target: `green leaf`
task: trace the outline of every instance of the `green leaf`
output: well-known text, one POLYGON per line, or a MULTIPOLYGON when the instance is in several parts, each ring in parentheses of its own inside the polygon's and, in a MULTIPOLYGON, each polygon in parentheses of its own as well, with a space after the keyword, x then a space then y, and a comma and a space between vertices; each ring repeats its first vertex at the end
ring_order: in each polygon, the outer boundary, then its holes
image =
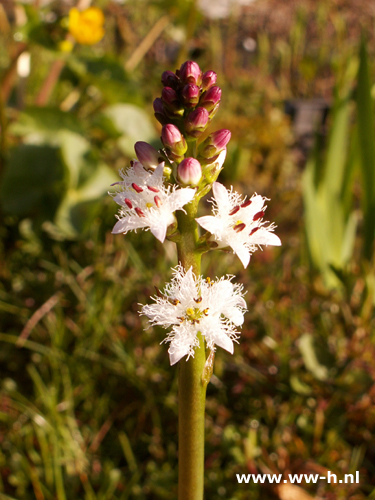
POLYGON ((26 136, 26 140, 35 144, 46 143, 55 144, 59 142, 59 133, 65 129, 78 134, 83 134, 83 129, 80 123, 73 114, 61 111, 59 108, 30 107, 20 114, 17 121, 8 129, 10 133, 21 136, 26 136))
POLYGON ((21 145, 12 150, 9 159, 0 190, 1 201, 4 212, 15 215, 51 219, 56 211, 66 188, 66 171, 58 148, 49 146, 21 145))
POLYGON ((318 138, 312 155, 308 161, 302 181, 303 194, 305 210, 305 226, 307 241, 312 262, 321 271, 327 288, 334 288, 341 287, 342 283, 338 276, 344 269, 351 258, 353 253, 357 223, 357 219, 352 212, 352 190, 353 176, 356 164, 352 151, 356 144, 350 141, 350 121, 352 113, 352 106, 349 100, 336 100, 332 121, 331 130, 325 156, 320 152, 321 144, 318 138))
POLYGON ((327 380, 329 376, 329 372, 328 367, 321 359, 322 355, 322 349, 320 349, 313 335, 305 333, 301 337, 299 341, 299 348, 302 355, 305 366, 308 371, 310 371, 315 378, 321 381, 327 380))
POLYGON ((103 113, 111 119, 116 128, 122 134, 118 141, 118 145, 125 155, 132 158, 134 155, 134 143, 138 141, 153 142, 157 139, 156 131, 152 124, 149 116, 143 109, 131 104, 118 104, 107 107, 103 113))
POLYGON ((375 211, 375 132, 373 112, 373 102, 371 96, 371 88, 368 64, 368 59, 365 41, 362 39, 360 50, 360 63, 358 73, 358 79, 356 93, 358 132, 358 137, 360 153, 363 191, 362 204, 364 215, 364 254, 367 259, 371 259, 373 242, 375 233, 375 219, 374 215, 375 211))
POLYGON ((49 232, 57 236, 74 239, 84 232, 95 216, 100 210, 100 198, 107 194, 109 186, 118 179, 115 173, 107 166, 103 164, 98 166, 93 174, 79 189, 69 189, 59 208, 54 221, 55 227, 51 226, 48 227, 49 232))

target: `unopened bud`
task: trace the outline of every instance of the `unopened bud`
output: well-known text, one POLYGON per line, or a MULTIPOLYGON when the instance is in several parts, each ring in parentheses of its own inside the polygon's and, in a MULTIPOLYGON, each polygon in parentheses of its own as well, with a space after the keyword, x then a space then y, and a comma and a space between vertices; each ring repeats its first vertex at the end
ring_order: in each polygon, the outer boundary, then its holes
POLYGON ((182 90, 182 97, 185 107, 190 108, 195 107, 198 103, 200 95, 200 89, 197 85, 193 84, 186 84, 182 90))
POLYGON ((164 71, 162 75, 161 80, 162 84, 166 87, 170 87, 174 89, 176 89, 177 88, 179 83, 179 79, 176 74, 171 71, 164 71))
POLYGON ((142 164, 146 168, 154 169, 164 160, 160 155, 157 150, 147 143, 142 141, 138 141, 134 146, 135 151, 138 159, 142 164))
POLYGON ((168 122, 168 119, 165 113, 163 103, 161 98, 156 98, 153 103, 154 113, 155 117, 162 125, 168 122))
POLYGON ((219 103, 221 99, 221 92, 222 94, 221 88, 217 86, 213 86, 205 92, 202 96, 200 100, 199 105, 205 107, 209 112, 213 110, 219 103))
POLYGON ((209 135, 205 141, 200 145, 199 154, 204 158, 211 158, 217 155, 225 149, 231 137, 231 132, 226 129, 221 129, 209 135))
POLYGON ((199 137, 203 132, 206 128, 209 121, 209 112, 204 108, 200 107, 197 108, 188 115, 185 121, 185 127, 186 133, 190 136, 195 137, 199 137))
POLYGON ((202 170, 199 161, 194 158, 189 157, 181 161, 177 168, 177 179, 179 183, 185 186, 189 185, 192 186, 197 186, 201 180, 202 174, 202 170))
POLYGON ((163 126, 161 135, 162 141, 165 147, 169 149, 174 155, 181 156, 186 152, 187 148, 187 144, 185 139, 182 135, 179 129, 174 125, 169 123, 163 126))
POLYGON ((207 90, 216 84, 217 79, 217 75, 214 71, 210 70, 206 72, 205 72, 202 77, 202 84, 201 86, 203 90, 207 90))
POLYGON ((167 110, 171 111, 172 113, 176 113, 183 112, 182 106, 175 90, 170 87, 164 87, 162 91, 162 101, 167 110))
POLYGON ((187 61, 181 65, 178 75, 180 78, 183 84, 191 83, 199 86, 201 83, 202 72, 198 64, 192 61, 187 61))

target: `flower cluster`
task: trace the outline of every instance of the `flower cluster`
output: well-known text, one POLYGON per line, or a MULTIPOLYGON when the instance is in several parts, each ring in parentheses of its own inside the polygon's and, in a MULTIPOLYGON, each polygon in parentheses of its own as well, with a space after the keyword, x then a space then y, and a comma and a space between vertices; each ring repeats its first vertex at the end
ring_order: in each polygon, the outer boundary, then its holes
POLYGON ((213 182, 218 176, 225 158, 226 147, 231 136, 230 130, 222 129, 211 134, 198 147, 197 158, 190 158, 188 148, 189 142, 200 137, 206 130, 219 108, 221 97, 221 88, 216 85, 217 79, 216 73, 212 70, 203 73, 197 63, 187 60, 176 72, 166 71, 162 74, 163 89, 161 95, 154 100, 154 111, 156 119, 163 125, 161 138, 165 149, 165 153, 168 159, 176 164, 176 180, 184 185, 197 185, 213 182))
POLYGON ((160 325, 166 328, 173 326, 165 341, 170 343, 169 352, 170 362, 172 366, 185 356, 189 357, 194 355, 194 348, 199 346, 197 335, 199 333, 203 336, 209 349, 215 350, 215 344, 233 354, 233 342, 239 336, 236 327, 243 325, 243 316, 246 309, 246 303, 243 298, 242 285, 232 283, 232 277, 224 278, 214 281, 195 276, 191 268, 186 273, 180 265, 174 271, 174 276, 170 284, 166 285, 165 290, 153 298, 155 304, 142 306, 141 314, 146 315, 153 325, 160 325))
MULTIPOLYGON (((117 192, 111 194, 120 208, 117 221, 112 232, 117 234, 139 229, 149 230, 162 244, 168 237, 179 245, 179 256, 186 252, 183 241, 188 236, 190 257, 199 255, 215 248, 222 249, 231 248, 246 268, 254 251, 262 245, 281 245, 280 239, 274 233, 275 226, 263 220, 266 198, 256 194, 249 198, 243 197, 232 188, 228 191, 217 179, 226 158, 226 148, 231 136, 230 130, 223 129, 210 133, 203 141, 201 136, 206 130, 219 107, 222 90, 216 85, 217 77, 214 71, 202 72, 195 62, 187 61, 175 72, 167 71, 162 74, 163 89, 161 96, 154 100, 155 116, 162 125, 161 140, 163 147, 157 150, 150 144, 141 141, 134 144, 137 160, 133 160, 128 170, 119 172, 123 180, 116 183, 117 192), (213 188, 213 215, 196 217, 198 201, 213 188), (198 239, 198 225, 207 232, 198 239), (176 210, 186 212, 178 216, 174 216, 176 210), (196 248, 190 246, 193 240, 196 248), (185 208, 191 202, 190 209, 185 208)), ((241 286, 232 282, 233 277, 222 278, 214 281, 195 275, 192 268, 185 270, 181 264, 174 271, 174 276, 170 284, 154 298, 154 304, 142 306, 141 313, 149 318, 151 324, 171 328, 164 342, 170 343, 169 354, 171 364, 194 355, 194 349, 200 345, 200 336, 204 339, 208 348, 213 352, 217 345, 233 354, 233 342, 237 339, 246 307, 241 286)))
POLYGON ((221 184, 216 181, 213 185, 213 216, 205 216, 196 219, 199 225, 211 233, 213 239, 217 242, 219 247, 231 247, 233 251, 239 257, 245 269, 249 263, 251 253, 255 251, 259 245, 267 245, 280 246, 281 242, 278 236, 273 233, 275 226, 272 224, 265 226, 263 219, 265 208, 264 203, 266 199, 259 195, 255 194, 249 199, 244 199, 234 190, 229 191, 221 184))
POLYGON ((113 195, 114 199, 122 208, 112 232, 116 234, 138 229, 149 229, 156 238, 163 243, 169 226, 173 226, 176 222, 174 212, 181 209, 185 205, 192 200, 195 194, 195 190, 188 188, 176 189, 176 185, 165 187, 163 175, 164 169, 164 163, 160 163, 153 172, 146 171, 140 162, 134 161, 128 171, 120 173, 123 180, 115 184, 122 186, 122 190, 113 195))

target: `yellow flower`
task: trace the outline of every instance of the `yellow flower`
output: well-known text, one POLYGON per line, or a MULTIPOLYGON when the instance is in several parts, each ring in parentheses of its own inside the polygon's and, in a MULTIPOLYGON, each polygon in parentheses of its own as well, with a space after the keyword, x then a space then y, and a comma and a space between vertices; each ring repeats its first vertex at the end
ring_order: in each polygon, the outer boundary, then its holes
POLYGON ((81 12, 76 7, 69 10, 69 31, 78 43, 85 45, 92 45, 100 41, 104 35, 104 30, 103 26, 104 22, 104 15, 101 9, 95 7, 91 7, 81 12))

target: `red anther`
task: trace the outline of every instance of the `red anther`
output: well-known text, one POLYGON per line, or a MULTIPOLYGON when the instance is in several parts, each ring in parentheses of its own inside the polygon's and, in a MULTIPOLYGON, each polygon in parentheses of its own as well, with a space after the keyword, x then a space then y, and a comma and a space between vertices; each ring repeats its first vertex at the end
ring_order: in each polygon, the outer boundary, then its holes
POLYGON ((229 212, 229 216, 231 216, 235 214, 240 210, 240 206, 236 206, 229 212))
POLYGON ((143 191, 143 189, 135 183, 131 183, 133 184, 131 185, 134 190, 138 193, 144 192, 143 191))
POLYGON ((158 193, 159 191, 160 190, 152 186, 147 186, 147 188, 151 191, 155 193, 158 193))
POLYGON ((251 236, 257 231, 261 228, 260 227, 257 227, 253 228, 249 235, 250 236, 251 236))
POLYGON ((241 204, 241 208, 245 208, 249 206, 251 206, 249 205, 253 202, 251 201, 253 200, 249 199, 248 200, 241 204))
POLYGON ((134 163, 134 160, 131 160, 130 163, 130 167, 133 167, 134 163))
POLYGON ((132 209, 133 207, 131 202, 132 201, 127 198, 124 199, 126 200, 124 200, 126 204, 128 207, 128 208, 132 209))
POLYGON ((135 210, 138 216, 141 217, 145 217, 145 214, 144 213, 140 208, 136 207, 135 210))
POLYGON ((245 223, 241 223, 236 225, 232 228, 237 232, 241 232, 246 226, 246 224, 245 223))
POLYGON ((159 208, 161 207, 162 203, 160 198, 158 197, 160 196, 155 196, 154 199, 155 205, 159 208))
POLYGON ((262 211, 260 211, 253 216, 253 221, 255 221, 263 217, 264 216, 264 212, 262 211))

